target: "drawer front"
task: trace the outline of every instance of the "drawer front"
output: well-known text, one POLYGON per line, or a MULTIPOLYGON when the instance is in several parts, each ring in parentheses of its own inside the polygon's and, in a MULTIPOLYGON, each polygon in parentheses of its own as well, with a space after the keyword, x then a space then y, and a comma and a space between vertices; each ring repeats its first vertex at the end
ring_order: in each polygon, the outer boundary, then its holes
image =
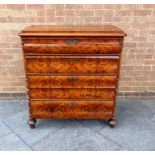
POLYGON ((117 76, 28 76, 29 86, 31 88, 116 88, 117 82, 117 76))
POLYGON ((86 58, 82 57, 65 57, 61 56, 57 57, 47 56, 27 56, 26 62, 27 62, 26 66, 28 74, 29 73, 59 73, 78 74, 107 74, 105 73, 111 74, 115 74, 118 72, 119 64, 119 58, 118 56, 108 57, 93 57, 95 58, 89 57, 86 58))
POLYGON ((113 88, 98 88, 94 89, 88 88, 83 88, 79 89, 75 88, 52 88, 54 89, 46 88, 30 88, 29 90, 29 94, 31 99, 114 99, 115 97, 115 89, 113 88))
POLYGON ((114 105, 114 101, 32 101, 30 102, 31 108, 31 112, 32 118, 73 118, 84 118, 88 119, 103 118, 112 118, 113 113, 115 104, 114 105))
POLYGON ((112 39, 106 38, 108 39, 102 38, 57 38, 49 39, 51 38, 43 39, 36 39, 30 38, 32 39, 27 39, 23 40, 24 44, 23 48, 25 53, 42 54, 119 54, 122 48, 121 42, 123 41, 118 38, 110 38, 112 39))
POLYGON ((37 44, 35 45, 25 45, 24 44, 23 49, 25 53, 42 54, 119 54, 122 48, 121 45, 117 44, 102 44, 84 45, 78 45, 74 46, 68 45, 63 44, 63 45, 56 44, 42 45, 37 44))

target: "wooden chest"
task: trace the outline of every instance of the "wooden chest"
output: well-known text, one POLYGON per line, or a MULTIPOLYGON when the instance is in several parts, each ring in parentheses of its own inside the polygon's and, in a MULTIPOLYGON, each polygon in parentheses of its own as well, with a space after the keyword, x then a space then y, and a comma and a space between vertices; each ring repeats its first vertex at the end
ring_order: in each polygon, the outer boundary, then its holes
POLYGON ((118 86, 121 52, 123 45, 123 39, 126 34, 120 29, 111 25, 105 25, 95 26, 91 25, 83 26, 31 26, 26 28, 18 34, 21 36, 22 46, 24 56, 27 86, 29 100, 29 124, 31 128, 34 128, 36 123, 36 119, 107 119, 110 127, 114 127, 116 122, 115 116, 116 110, 116 97, 118 86))

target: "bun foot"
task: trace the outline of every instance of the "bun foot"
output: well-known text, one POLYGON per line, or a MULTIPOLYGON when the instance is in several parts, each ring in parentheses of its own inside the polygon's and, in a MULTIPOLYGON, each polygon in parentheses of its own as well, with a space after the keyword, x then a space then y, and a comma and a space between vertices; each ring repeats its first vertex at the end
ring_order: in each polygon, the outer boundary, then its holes
POLYGON ((35 128, 36 120, 37 119, 29 119, 28 123, 31 129, 35 128))
POLYGON ((114 119, 109 119, 108 123, 109 127, 114 128, 116 124, 116 120, 114 119))

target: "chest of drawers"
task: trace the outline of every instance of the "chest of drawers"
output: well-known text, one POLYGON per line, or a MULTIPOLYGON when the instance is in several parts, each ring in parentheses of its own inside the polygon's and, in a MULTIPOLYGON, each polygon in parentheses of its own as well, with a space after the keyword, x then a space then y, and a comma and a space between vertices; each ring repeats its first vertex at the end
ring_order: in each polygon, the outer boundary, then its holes
POLYGON ((127 35, 120 29, 111 25, 105 25, 95 26, 91 25, 83 26, 69 26, 30 26, 26 28, 19 33, 21 37, 25 66, 29 107, 29 124, 31 128, 34 128, 36 123, 36 119, 107 119, 110 127, 114 127, 116 122, 116 98, 118 86, 121 52, 123 45, 124 36, 127 35))

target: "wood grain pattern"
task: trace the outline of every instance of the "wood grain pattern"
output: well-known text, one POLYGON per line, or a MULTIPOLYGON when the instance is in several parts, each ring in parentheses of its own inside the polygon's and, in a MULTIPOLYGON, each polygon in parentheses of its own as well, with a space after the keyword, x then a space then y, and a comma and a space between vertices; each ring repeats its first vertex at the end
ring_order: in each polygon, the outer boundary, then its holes
POLYGON ((119 28, 113 25, 45 25, 33 25, 27 27, 18 34, 19 35, 23 37, 30 36, 36 36, 34 37, 43 36, 45 37, 50 36, 81 36, 85 37, 92 36, 112 37, 123 37, 127 35, 119 28))
POLYGON ((30 45, 28 44, 33 45, 42 44, 40 45, 45 44, 57 44, 64 45, 62 44, 71 45, 83 45, 100 44, 120 44, 123 40, 123 38, 117 37, 109 37, 111 38, 107 37, 108 38, 102 37, 66 37, 68 36, 62 37, 63 36, 59 37, 39 37, 35 38, 37 37, 33 37, 29 36, 31 37, 23 37, 22 39, 22 43, 23 41, 24 45, 30 45), (79 41, 74 43, 70 42, 72 43, 66 42, 69 40, 77 40, 79 41))
POLYGON ((117 80, 117 76, 28 76, 29 86, 29 88, 116 88, 117 80))
POLYGON ((116 94, 118 90, 118 85, 120 66, 121 51, 122 51, 124 37, 126 34, 120 29, 112 25, 98 25, 64 26, 47 26, 40 25, 36 26, 30 26, 21 31, 19 34, 21 36, 22 46, 25 64, 25 68, 28 94, 29 112, 29 124, 31 128, 34 128, 36 123, 36 119, 41 118, 68 119, 66 118, 87 119, 109 119, 109 126, 114 127, 116 123, 116 94))
POLYGON ((68 45, 62 44, 63 45, 55 44, 51 44, 49 45, 45 44, 41 45, 39 44, 37 45, 25 45, 23 46, 25 53, 48 54, 73 54, 71 53, 78 54, 119 54, 122 48, 123 47, 119 44, 101 44, 83 45, 75 45, 77 46, 72 45, 68 45), (74 47, 74 51, 72 50, 74 47))
POLYGON ((80 89, 74 88, 69 89, 67 88, 53 88, 55 89, 49 88, 41 88, 33 89, 35 88, 30 88, 29 90, 30 98, 33 99, 114 99, 115 97, 115 89, 113 88, 95 88, 97 89, 89 88, 84 88, 80 89))
POLYGON ((27 72, 30 73, 59 73, 78 74, 100 74, 111 73, 115 74, 118 72, 119 58, 118 56, 114 57, 85 57, 80 57, 74 56, 66 57, 58 56, 60 57, 46 56, 28 56, 26 62, 27 60, 27 72))
POLYGON ((114 101, 70 101, 72 100, 68 101, 67 100, 65 101, 31 101, 32 114, 32 118, 54 118, 59 119, 70 118, 74 118, 93 119, 97 118, 100 119, 111 118, 113 117, 114 103, 115 105, 114 101))
POLYGON ((24 39, 24 44, 23 48, 25 53, 30 54, 74 54, 72 53, 77 54, 119 54, 121 51, 122 47, 121 42, 122 39, 118 38, 111 38, 113 39, 105 38, 87 38, 83 39, 79 38, 66 38, 68 37, 61 39, 63 38, 43 39, 35 39, 35 40, 32 38, 28 39, 24 39))

